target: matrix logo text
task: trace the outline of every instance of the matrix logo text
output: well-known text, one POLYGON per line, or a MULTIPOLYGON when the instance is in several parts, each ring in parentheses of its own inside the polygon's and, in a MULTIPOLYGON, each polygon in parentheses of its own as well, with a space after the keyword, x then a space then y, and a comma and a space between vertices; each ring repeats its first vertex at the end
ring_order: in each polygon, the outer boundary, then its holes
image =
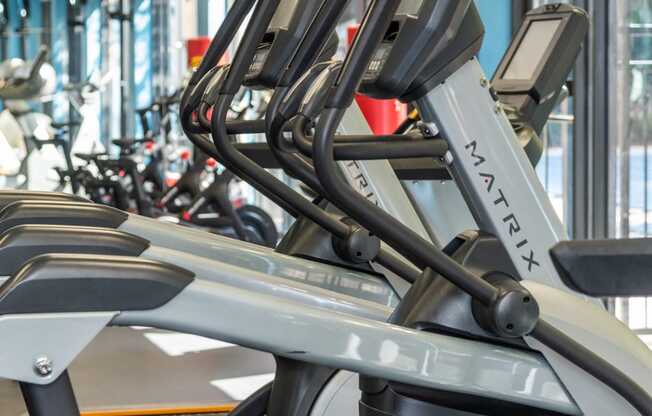
POLYGON ((520 225, 516 214, 513 212, 507 195, 505 195, 499 183, 496 183, 496 179, 494 174, 488 171, 482 171, 482 167, 487 159, 477 151, 477 142, 474 140, 465 146, 465 149, 469 151, 475 167, 481 169, 478 171, 479 179, 484 183, 487 194, 493 198, 493 205, 496 207, 502 207, 505 211, 502 221, 513 240, 514 246, 522 252, 521 259, 526 262, 528 271, 532 271, 533 267, 540 267, 540 263, 536 259, 534 250, 530 248, 529 242, 525 235, 520 225))

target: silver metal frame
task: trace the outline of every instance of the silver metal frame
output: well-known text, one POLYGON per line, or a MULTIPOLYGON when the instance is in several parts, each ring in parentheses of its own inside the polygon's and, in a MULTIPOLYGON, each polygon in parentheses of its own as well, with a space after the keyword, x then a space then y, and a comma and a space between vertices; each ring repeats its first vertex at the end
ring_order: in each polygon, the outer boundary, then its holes
POLYGON ((445 84, 437 88, 417 103, 423 120, 438 125, 440 132, 448 141, 450 154, 446 159, 451 173, 463 195, 479 228, 494 235, 503 242, 517 270, 522 278, 541 282, 556 288, 566 289, 548 255, 548 250, 555 244, 566 237, 564 229, 531 164, 520 147, 512 127, 500 106, 489 94, 485 76, 477 61, 473 60, 450 77, 445 84))
POLYGON ((375 320, 385 321, 398 301, 398 297, 387 282, 378 277, 327 265, 322 268, 320 263, 305 262, 297 258, 286 258, 285 265, 275 271, 282 272, 280 276, 246 267, 203 258, 186 253, 159 247, 151 247, 140 255, 147 259, 173 264, 190 271, 212 282, 223 284, 255 293, 277 297, 279 301, 289 301, 336 312, 340 312, 375 320), (294 260, 295 266, 288 260, 294 260))
MULTIPOLYGON (((159 221, 136 215, 130 215, 127 221, 119 227, 121 231, 136 235, 149 240, 153 246, 144 254, 150 258, 181 265, 194 272, 205 272, 204 276, 209 276, 226 281, 237 286, 262 289, 268 281, 286 285, 285 292, 294 291, 300 296, 303 292, 309 296, 306 286, 316 287, 329 290, 335 293, 348 294, 362 301, 371 301, 393 308, 401 298, 383 277, 372 274, 278 253, 273 249, 199 230, 159 221), (293 288, 295 282, 299 288, 293 288)), ((346 300, 345 305, 356 304, 351 300, 346 300)))
MULTIPOLYGON (((0 338, 8 342, 0 351, 0 377, 46 385, 58 376, 105 325, 148 326, 210 337, 283 356, 381 378, 428 388, 508 401, 568 415, 638 415, 625 400, 552 351, 531 339, 525 339, 534 352, 436 333, 414 330, 382 322, 391 308, 357 297, 373 286, 370 275, 283 256, 266 249, 132 216, 121 228, 161 244, 145 251, 146 258, 170 261, 194 270, 197 278, 167 304, 149 311, 118 311, 95 313, 0 315, 0 338), (355 298, 344 294, 333 282, 345 275, 362 282, 355 298), (43 361, 49 363, 47 375, 35 370, 43 361)), ((505 244, 526 288, 535 296, 547 321, 622 370, 647 390, 652 392, 652 353, 635 335, 612 317, 595 301, 577 295, 563 285, 547 253, 551 246, 566 236, 500 105, 494 101, 484 83, 484 75, 476 60, 470 61, 418 103, 425 123, 435 123, 451 149, 446 161, 479 227, 497 236, 505 244)), ((350 376, 341 371, 317 402, 319 412, 329 411, 324 401, 352 382, 350 376)), ((363 163, 365 174, 376 176, 386 166, 363 163)), ((401 188, 397 178, 387 190, 401 188)), ((400 211, 387 204, 385 208, 401 216, 400 211)), ((396 195, 382 194, 379 199, 392 198, 396 195)))
MULTIPOLYGON (((424 238, 430 240, 429 234, 407 195, 401 183, 388 160, 375 160, 373 161, 358 161, 340 162, 341 169, 351 186, 372 202, 383 209, 394 217, 398 219, 415 232, 424 238)), ((356 102, 354 102, 347 110, 340 124, 339 134, 364 135, 373 134, 356 102)))
POLYGON ((0 369, 0 376, 38 384, 47 384, 62 372, 74 357, 113 315, 112 326, 148 326, 204 336, 288 357, 425 387, 476 394, 482 397, 497 398, 572 415, 580 415, 579 411, 544 358, 537 353, 404 328, 344 313, 325 310, 211 281, 199 277, 168 303, 154 310, 100 313, 88 328, 81 328, 80 323, 88 314, 61 314, 7 315, 0 317, 0 336, 8 340, 19 331, 22 335, 0 369), (41 357, 52 358, 52 370, 45 378, 33 371, 34 363, 41 357), (60 320, 55 332, 63 335, 51 339, 42 337, 44 329, 48 335, 52 333, 51 319, 60 320), (522 388, 532 381, 552 387, 547 389, 522 388), (17 348, 29 340, 40 340, 34 348, 17 348), (77 348, 67 349, 70 339, 76 339, 77 348), (56 355, 62 350, 73 351, 67 356, 56 355))
MULTIPOLYGON (((576 294, 563 284, 548 253, 554 244, 566 237, 561 224, 532 166, 527 159, 510 124, 499 103, 494 100, 488 89, 485 76, 477 60, 472 59, 417 103, 424 121, 436 124, 449 146, 446 162, 480 228, 497 236, 506 248, 523 281, 523 285, 530 290, 539 303, 544 318, 555 327, 593 351, 600 357, 624 370, 626 374, 648 391, 652 391, 652 351, 626 327, 605 311, 598 300, 576 294)), ((624 399, 548 348, 527 337, 526 342, 534 349, 541 351, 585 414, 610 415, 634 415, 638 414, 624 399)))
MULTIPOLYGON (((388 160, 371 160, 369 161, 348 161, 338 163, 343 175, 351 186, 373 203, 387 212, 424 238, 430 240, 433 234, 432 229, 428 229, 411 200, 388 160)), ((362 112, 355 100, 347 110, 341 122, 338 130, 339 134, 364 135, 373 134, 362 112)), ((371 263, 374 270, 384 275, 397 293, 402 297, 410 287, 409 283, 389 270, 376 263, 371 263)), ((384 249, 401 258, 403 257, 386 244, 381 243, 384 249)), ((437 224, 446 223, 441 218, 437 224)), ((435 245, 441 240, 434 240, 435 245)))

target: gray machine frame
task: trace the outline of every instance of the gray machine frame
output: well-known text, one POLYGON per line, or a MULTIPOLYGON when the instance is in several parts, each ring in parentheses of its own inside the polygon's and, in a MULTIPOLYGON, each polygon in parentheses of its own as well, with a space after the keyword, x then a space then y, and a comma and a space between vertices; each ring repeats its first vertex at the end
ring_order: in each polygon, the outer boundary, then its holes
MULTIPOLYGON (((340 305, 351 301, 324 289, 305 286, 269 276, 271 269, 254 271, 249 267, 218 261, 196 269, 196 278, 169 302, 155 309, 143 311, 120 310, 103 312, 9 314, 0 316, 0 337, 6 341, 0 353, 0 377, 36 384, 51 384, 106 325, 147 326, 199 335, 230 342, 281 356, 442 391, 469 393, 482 397, 496 398, 566 415, 635 415, 639 414, 620 396, 548 348, 527 337, 531 351, 401 327, 381 321, 390 308, 370 308, 361 299, 354 305, 340 305), (34 366, 46 358, 52 369, 46 374, 35 372, 34 366), (309 293, 302 298, 295 293, 289 285, 309 293), (225 271, 221 281, 213 276, 217 269, 225 271), (532 386, 542 383, 547 388, 535 390, 532 386)), ((634 335, 594 301, 573 293, 562 284, 545 252, 565 234, 503 111, 496 104, 486 86, 484 74, 476 60, 471 60, 418 103, 423 119, 436 124, 451 149, 446 161, 480 227, 494 233, 505 245, 524 280, 523 284, 535 296, 547 321, 621 369, 647 391, 652 391, 652 352, 634 335), (535 259, 541 271, 532 267, 535 259)), ((151 248, 151 258, 193 263, 206 261, 184 253, 175 258, 171 249, 151 248)), ((251 250, 252 259, 257 255, 253 247, 228 240, 230 247, 218 246, 212 249, 223 254, 251 250)), ((136 233, 156 232, 145 220, 140 225, 132 223, 123 230, 136 233)), ((271 265, 309 263, 280 256, 271 265)), ((216 244, 219 238, 197 238, 201 244, 216 244)), ((344 269, 332 268, 334 275, 345 273, 344 269)), ((266 261, 270 252, 261 249, 266 261)), ((333 383, 343 383, 337 376, 333 383)))
MULTIPOLYGON (((0 317, 0 333, 9 342, 2 354, 5 366, 0 367, 2 377, 38 384, 48 384, 60 374, 105 325, 140 325, 196 334, 222 340, 288 357, 396 381, 452 392, 472 392, 480 396, 498 398, 568 415, 593 414, 637 414, 620 397, 599 383, 576 382, 587 377, 582 371, 532 340, 527 341, 542 354, 400 327, 345 311, 324 307, 332 293, 314 290, 314 300, 323 299, 310 305, 277 293, 287 289, 287 281, 268 282, 270 290, 253 292, 226 280, 222 283, 199 273, 195 280, 170 302, 154 310, 81 313, 6 315, 0 317), (53 364, 53 371, 45 378, 33 372, 34 361, 46 356, 53 364), (550 388, 542 390, 522 389, 534 380, 540 381, 550 388), (214 319, 227 315, 229 319, 214 319), (514 368, 526 368, 522 373, 514 368)), ((643 386, 650 389, 649 366, 650 351, 622 325, 614 324, 611 316, 594 304, 548 284, 527 279, 524 283, 539 300, 543 314, 565 331, 592 345, 594 350, 624 369, 643 386), (559 309, 560 298, 562 305, 574 312, 567 316, 559 309), (606 341, 605 334, 614 337, 619 343, 606 341)), ((493 136, 496 142, 512 140, 516 144, 516 138, 504 115, 493 111, 494 105, 489 92, 484 88, 472 91, 474 104, 479 102, 491 110, 488 124, 501 129, 502 134, 493 136)), ((445 84, 432 92, 428 99, 451 93, 452 89, 469 85, 469 77, 480 80, 482 73, 476 62, 471 61, 445 84)), ((449 135, 442 118, 438 123, 454 149, 458 135, 449 135)), ((223 265, 227 275, 233 270, 223 265)), ((167 252, 160 257, 170 258, 167 252)))
MULTIPOLYGON (((480 228, 493 234, 502 242, 523 280, 522 284, 530 290, 539 303, 542 317, 559 329, 626 373, 647 391, 652 391, 652 351, 626 327, 604 309, 599 301, 575 293, 562 282, 548 253, 555 243, 567 238, 557 215, 531 164, 519 144, 515 133, 499 103, 494 100, 483 72, 477 60, 473 59, 463 66, 439 86, 417 103, 424 121, 435 123, 449 146, 449 153, 445 159, 453 176, 480 228)), ((570 392, 578 406, 586 415, 638 414, 627 402, 599 382, 588 382, 593 378, 533 339, 526 338, 526 342, 535 349, 541 351, 570 392)))

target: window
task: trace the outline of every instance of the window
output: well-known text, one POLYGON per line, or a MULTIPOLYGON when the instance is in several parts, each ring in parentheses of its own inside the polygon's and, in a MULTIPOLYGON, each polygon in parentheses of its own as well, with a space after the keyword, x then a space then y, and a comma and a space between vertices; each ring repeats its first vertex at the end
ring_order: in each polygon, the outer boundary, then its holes
MULTIPOLYGON (((569 197, 572 184, 570 176, 572 165, 572 152, 574 113, 572 97, 567 97, 561 101, 552 113, 540 136, 544 146, 543 154, 536 168, 537 173, 559 217, 570 232, 570 210, 571 198, 569 197)), ((553 1, 541 0, 534 0, 532 7, 536 8, 553 1)))
MULTIPOLYGON (((651 146, 652 126, 652 0, 625 0, 612 3, 610 13, 614 20, 610 24, 610 52, 615 58, 611 68, 613 73, 610 82, 610 93, 613 97, 613 116, 615 120, 615 127, 610 138, 614 143, 616 193, 612 202, 616 214, 615 223, 616 238, 652 237, 652 150, 651 146)), ((617 299, 614 306, 618 317, 643 336, 647 336, 648 343, 652 345, 652 298, 617 299)))

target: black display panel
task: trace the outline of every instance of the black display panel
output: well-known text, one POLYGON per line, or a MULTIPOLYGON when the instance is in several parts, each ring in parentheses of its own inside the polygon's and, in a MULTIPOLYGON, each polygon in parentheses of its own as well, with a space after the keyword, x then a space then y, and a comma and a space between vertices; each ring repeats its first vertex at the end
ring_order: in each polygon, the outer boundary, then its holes
POLYGON ((543 59, 546 51, 552 41, 560 26, 562 19, 549 19, 545 20, 532 20, 509 64, 503 74, 502 78, 506 80, 532 80, 536 75, 536 71, 543 59))

